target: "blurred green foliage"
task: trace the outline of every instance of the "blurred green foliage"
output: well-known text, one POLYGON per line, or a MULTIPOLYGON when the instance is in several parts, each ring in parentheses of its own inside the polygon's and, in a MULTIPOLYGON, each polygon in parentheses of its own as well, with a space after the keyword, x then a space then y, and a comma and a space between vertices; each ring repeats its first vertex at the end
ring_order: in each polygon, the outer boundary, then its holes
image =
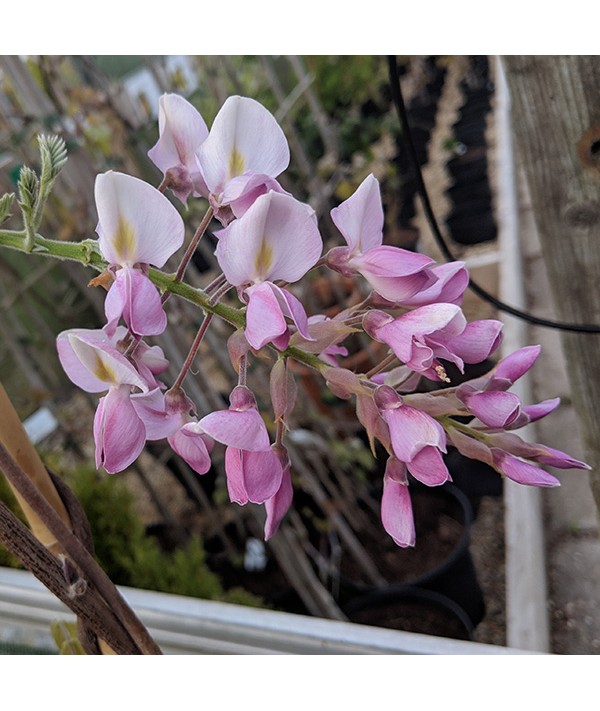
MULTIPOLYGON (((218 576, 207 567, 202 540, 193 537, 184 547, 169 553, 164 552, 156 539, 147 534, 144 526, 135 510, 135 497, 118 478, 103 476, 90 466, 83 466, 65 473, 65 479, 82 505, 91 526, 95 549, 96 559, 115 584, 205 599, 217 600, 255 607, 265 606, 261 599, 241 588, 235 588, 225 591, 218 576)), ((25 520, 15 499, 4 477, 0 475, 0 498, 21 520, 25 520)), ((0 566, 22 568, 24 566, 0 545, 0 566)))
POLYGON ((241 589, 224 591, 218 576, 207 567, 202 543, 199 538, 193 538, 183 547, 170 553, 163 552, 156 539, 148 535, 135 510, 135 500, 133 495, 118 478, 102 476, 90 467, 81 467, 67 475, 66 479, 85 510, 91 525, 97 560, 115 583, 134 587, 207 599, 219 600, 259 607, 263 605, 260 599, 241 589))
MULTIPOLYGON (((24 516, 9 485, 4 475, 0 473, 0 499, 20 520, 25 521, 24 516)), ((22 568, 23 566, 18 559, 11 554, 0 544, 0 566, 15 568, 22 568)))

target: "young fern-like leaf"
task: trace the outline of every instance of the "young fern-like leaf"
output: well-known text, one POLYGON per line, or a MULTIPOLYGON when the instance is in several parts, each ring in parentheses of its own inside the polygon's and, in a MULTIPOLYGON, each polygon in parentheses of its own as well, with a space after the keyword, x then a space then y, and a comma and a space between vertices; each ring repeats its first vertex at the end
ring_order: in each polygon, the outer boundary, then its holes
POLYGON ((3 195, 0 199, 0 225, 4 223, 11 215, 10 211, 14 197, 13 193, 3 195))
POLYGON ((19 197, 18 203, 24 214, 32 215, 35 209, 39 196, 40 182, 36 172, 27 166, 23 166, 21 169, 17 186, 19 197))
POLYGON ((67 160, 67 151, 64 139, 57 135, 52 135, 48 136, 42 134, 37 137, 41 155, 42 170, 41 171, 41 184, 45 192, 49 189, 63 167, 67 160))

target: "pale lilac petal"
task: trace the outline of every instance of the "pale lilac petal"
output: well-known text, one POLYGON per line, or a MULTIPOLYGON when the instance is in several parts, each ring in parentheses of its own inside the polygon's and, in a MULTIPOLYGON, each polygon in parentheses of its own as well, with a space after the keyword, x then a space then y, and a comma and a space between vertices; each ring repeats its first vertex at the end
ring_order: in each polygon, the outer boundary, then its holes
POLYGON ((146 436, 146 431, 143 423, 137 414, 130 400, 129 389, 126 385, 118 388, 112 388, 106 396, 101 399, 94 421, 94 435, 96 447, 96 467, 102 466, 108 473, 115 473, 123 470, 136 460, 144 447, 146 436))
POLYGON ((439 280, 426 289, 403 301, 403 305, 410 306, 419 306, 442 302, 460 305, 469 282, 469 275, 464 262, 456 261, 431 267, 431 271, 439 280))
POLYGON ((243 451, 233 447, 227 447, 225 454, 225 466, 227 487, 229 496, 231 502, 241 505, 247 504, 249 500, 244 486, 243 465, 243 451))
POLYGON ((70 329, 59 333, 56 343, 59 360, 65 372, 71 381, 84 391, 92 393, 107 391, 113 381, 102 368, 98 373, 98 367, 94 368, 95 356, 90 359, 82 360, 73 348, 70 337, 75 337, 79 334, 91 334, 95 337, 99 337, 99 343, 104 344, 112 348, 112 344, 102 330, 96 331, 90 331, 86 329, 70 329), (94 374, 96 371, 100 377, 94 374))
POLYGON ((449 472, 439 451, 436 447, 428 446, 420 450, 407 465, 408 469, 414 478, 428 486, 438 486, 443 484, 451 479, 449 472))
POLYGON ((362 182, 353 195, 331 211, 332 220, 343 236, 349 246, 360 252, 365 252, 382 244, 383 235, 384 215, 381 200, 379 181, 371 174, 362 182))
POLYGON ((182 246, 184 238, 184 224, 177 210, 165 196, 152 186, 132 176, 112 171, 97 176, 95 186, 95 197, 99 220, 97 231, 99 236, 99 246, 103 255, 110 264, 132 266, 137 263, 151 264, 157 267, 163 267, 169 257, 182 246))
POLYGON ((270 112, 258 102, 247 97, 233 96, 227 99, 216 116, 208 137, 197 152, 206 184, 212 193, 217 194, 221 192, 228 181, 247 172, 258 173, 276 177, 288 167, 290 157, 288 144, 283 132, 270 112))
POLYGON ((523 407, 523 412, 528 418, 528 422, 534 422, 546 416, 555 410, 560 404, 561 401, 559 397, 555 398, 549 399, 536 404, 523 407))
POLYGON ((537 451, 535 454, 529 457, 534 461, 561 469, 578 469, 591 470, 591 466, 584 462, 576 459, 567 453, 543 445, 536 445, 537 451))
POLYGON ((393 451, 397 458, 405 462, 411 462, 416 455, 426 446, 434 446, 446 452, 446 436, 443 428, 437 421, 418 409, 405 405, 396 408, 381 410, 381 414, 389 428, 393 451))
POLYGON ((201 475, 207 473, 211 467, 210 451, 212 444, 209 438, 205 435, 195 431, 187 425, 185 426, 172 435, 168 437, 169 444, 174 451, 197 473, 201 475))
POLYGON ((280 279, 290 282, 298 281, 316 263, 322 253, 322 241, 318 228, 315 213, 310 207, 286 194, 272 191, 259 197, 242 217, 217 233, 219 238, 215 255, 228 281, 235 286, 240 286, 249 282, 272 281, 280 279))
POLYGON ((372 396, 357 395, 356 400, 356 412, 357 418, 364 428, 368 436, 371 449, 375 455, 375 440, 379 441, 388 451, 391 447, 389 428, 375 405, 372 396))
POLYGON ((224 205, 229 205, 232 213, 236 218, 240 218, 251 207, 258 197, 272 191, 292 196, 280 186, 277 180, 267 175, 253 173, 234 178, 227 183, 219 201, 224 205))
POLYGON ((513 432, 500 432, 489 435, 487 439, 494 448, 503 450, 516 456, 563 469, 577 468, 578 469, 590 469, 589 465, 572 457, 568 454, 541 444, 527 442, 513 432))
MULTIPOLYGON (((448 345, 442 341, 437 341, 437 334, 434 335, 425 337, 426 344, 430 348, 437 359, 442 359, 454 363, 462 374, 464 371, 464 362, 454 351, 449 342, 448 345)), ((415 360, 414 355, 413 357, 413 363, 415 360)))
POLYGON ((550 487, 559 486, 560 482, 555 477, 533 465, 517 458, 500 450, 492 449, 495 467, 510 479, 520 484, 533 486, 550 487))
POLYGON ((519 398, 512 393, 504 392, 481 392, 466 395, 462 398, 470 412, 484 424, 489 427, 496 428, 503 428, 513 423, 520 413, 521 409, 521 403, 519 398))
POLYGON ((270 498, 265 501, 266 519, 264 530, 265 540, 269 540, 277 531, 285 515, 291 506, 293 499, 293 490, 290 469, 290 467, 286 467, 282 473, 282 477, 281 484, 277 492, 270 498))
POLYGON ((222 410, 211 413, 202 418, 196 425, 190 424, 189 430, 204 431, 215 440, 228 446, 249 451, 263 451, 270 448, 270 443, 266 426, 258 410, 252 408, 241 412, 233 410, 222 410))
POLYGON ((408 486, 389 474, 386 466, 386 473, 384 477, 381 507, 381 518, 384 528, 398 546, 403 547, 410 547, 415 545, 415 532, 412 506, 408 486))
POLYGON ((143 341, 139 341, 133 354, 133 359, 139 370, 141 375, 147 380, 151 381, 154 376, 165 372, 169 366, 169 361, 165 358, 165 354, 160 346, 150 346, 143 341))
MULTIPOLYGON (((144 273, 134 269, 131 274, 129 301, 123 314, 124 319, 128 326, 134 334, 139 336, 150 335, 158 335, 164 332, 167 324, 167 318, 162 304, 160 295, 156 287, 144 273)), ((118 271, 130 271, 124 269, 118 271)))
POLYGON ((435 277, 428 267, 434 261, 424 255, 410 252, 393 246, 381 246, 350 259, 349 265, 356 269, 369 283, 378 294, 393 303, 398 302, 404 302, 428 287, 435 282, 435 277))
POLYGON ((526 373, 530 369, 537 359, 541 351, 541 346, 535 345, 522 348, 512 353, 501 360, 492 374, 492 382, 496 380, 504 380, 512 384, 526 373))
POLYGON ((431 266, 435 264, 433 259, 423 254, 409 251, 395 246, 381 245, 352 258, 350 263, 360 269, 367 271, 374 276, 387 277, 408 277, 420 274, 422 283, 434 284, 436 280, 432 275, 431 266))
POLYGON ((347 348, 342 346, 332 345, 322 351, 318 354, 320 359, 327 364, 335 367, 339 365, 338 361, 337 356, 345 357, 348 356, 349 352, 347 348))
POLYGON ((117 271, 116 278, 111 287, 105 300, 105 312, 107 319, 107 332, 111 334, 121 316, 134 334, 138 336, 151 335, 158 335, 164 332, 167 324, 167 318, 162 305, 160 295, 157 289, 147 276, 137 269, 123 268, 117 271))
POLYGON ((95 412, 93 424, 93 434, 95 445, 95 467, 98 469, 102 467, 104 454, 103 441, 104 411, 105 397, 100 398, 95 412))
POLYGON ((144 424, 146 431, 146 440, 159 440, 170 436, 179 430, 182 425, 182 418, 180 413, 167 413, 165 409, 165 400, 164 395, 158 387, 147 393, 131 394, 131 402, 138 416, 144 424))
POLYGON ((309 329, 308 318, 301 302, 289 291, 267 281, 278 300, 283 315, 293 321, 300 336, 306 341, 310 341, 314 340, 310 333, 309 329))
POLYGON ((249 298, 246 315, 246 324, 245 335, 248 342, 254 349, 258 350, 268 343, 287 332, 288 328, 278 300, 269 281, 253 286, 245 291, 249 298))
POLYGON ((400 360, 407 364, 412 361, 425 363, 430 365, 432 356, 427 352, 425 343, 415 343, 415 338, 420 338, 435 333, 437 340, 455 337, 464 331, 467 323, 460 307, 452 304, 434 304, 418 308, 374 329, 371 335, 377 339, 387 343, 400 360), (423 349, 423 353, 413 353, 414 348, 423 349))
POLYGON ((278 457, 270 448, 266 451, 257 452, 245 451, 242 454, 244 485, 249 501, 255 503, 263 503, 275 495, 281 486, 282 480, 282 467, 278 457))
POLYGON ((196 152, 208 136, 209 132, 203 118, 193 105, 182 97, 176 94, 163 94, 159 100, 159 140, 148 152, 148 157, 165 175, 170 168, 181 166, 187 169, 190 175, 199 170, 196 152))
POLYGON ((281 485, 282 477, 282 469, 278 457, 269 449, 265 451, 246 451, 228 446, 225 457, 225 465, 228 490, 231 501, 243 505, 248 502, 263 503, 276 494, 281 485))
POLYGON ((479 363, 483 361, 498 348, 502 341, 502 332, 503 325, 500 321, 489 319, 469 322, 461 334, 446 343, 447 347, 457 355, 466 363, 479 363))
POLYGON ((126 384, 138 387, 144 392, 149 388, 137 372, 135 368, 114 346, 103 330, 71 329, 59 334, 57 338, 57 346, 60 362, 69 378, 79 387, 88 392, 100 392, 108 390, 112 386, 126 384))
POLYGON ((277 337, 273 338, 272 343, 275 348, 282 352, 286 350, 289 344, 291 334, 288 327, 284 333, 277 337))

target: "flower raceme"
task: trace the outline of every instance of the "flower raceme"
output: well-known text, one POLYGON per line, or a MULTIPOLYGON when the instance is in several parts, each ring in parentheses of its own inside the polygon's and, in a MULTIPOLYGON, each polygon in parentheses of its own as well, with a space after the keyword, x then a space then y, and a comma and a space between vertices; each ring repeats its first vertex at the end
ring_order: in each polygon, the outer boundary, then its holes
POLYGON ((380 514, 384 528, 399 546, 413 546, 415 533, 409 487, 412 478, 428 486, 441 486, 451 478, 443 458, 449 443, 469 457, 486 462, 504 476, 525 485, 554 486, 558 480, 537 465, 582 469, 588 466, 558 450, 522 440, 511 431, 549 414, 560 402, 556 399, 526 406, 508 389, 535 363, 540 347, 531 345, 507 356, 487 375, 435 393, 415 392, 421 377, 449 382, 444 363, 453 363, 460 369, 488 358, 500 346, 502 324, 495 320, 467 321, 460 307, 469 276, 462 262, 438 265, 430 257, 383 244, 384 216, 378 180, 370 174, 352 196, 331 211, 331 219, 347 244, 335 247, 320 261, 323 245, 315 211, 283 190, 277 180, 291 159, 285 135, 269 111, 251 98, 235 96, 226 100, 209 131, 200 114, 184 98, 166 93, 159 101, 159 137, 148 156, 163 173, 164 183, 182 203, 203 196, 221 224, 215 255, 224 276, 217 282, 236 287, 246 320, 228 340, 228 353, 239 378, 227 409, 201 414, 180 387, 204 333, 202 326, 174 386, 169 391, 160 379, 169 365, 159 347, 146 344, 142 337, 161 334, 168 325, 162 299, 147 275, 150 265, 161 269, 183 244, 184 225, 178 211, 160 191, 133 176, 111 171, 96 177, 99 248, 114 278, 105 301, 106 326, 101 330, 69 329, 56 338, 60 362, 71 381, 88 392, 102 394, 93 423, 97 465, 112 473, 123 470, 137 458, 147 440, 164 440, 201 476, 211 468, 211 453, 217 442, 224 446, 227 488, 231 502, 265 504, 265 538, 273 537, 292 502, 292 466, 283 441, 297 397, 291 357, 315 364, 334 396, 356 399, 356 416, 366 431, 374 453, 376 441, 388 452, 380 514), (363 277, 373 291, 356 307, 340 305, 337 313, 307 315, 303 302, 286 288, 323 264, 349 278, 363 277), (278 351, 269 381, 276 441, 271 445, 268 427, 246 382, 248 359, 265 347, 278 351), (337 361, 350 353, 343 341, 360 330, 374 340, 386 344, 394 354, 366 374, 354 372, 337 361), (467 426, 453 417, 477 417, 467 426), (384 373, 394 355, 400 363, 384 373))

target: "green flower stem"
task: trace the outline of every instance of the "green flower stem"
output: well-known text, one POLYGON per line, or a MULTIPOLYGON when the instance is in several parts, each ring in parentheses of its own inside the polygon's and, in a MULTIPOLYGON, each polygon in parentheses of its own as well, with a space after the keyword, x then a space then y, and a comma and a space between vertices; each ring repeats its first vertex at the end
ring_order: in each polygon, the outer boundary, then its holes
POLYGON ((458 421, 447 415, 443 415, 435 418, 443 425, 446 430, 453 428, 484 443, 488 438, 487 434, 479 431, 465 424, 458 421))
MULTIPOLYGON (((211 303, 211 296, 202 291, 176 279, 176 275, 166 273, 151 267, 148 272, 148 277, 162 291, 174 294, 200 307, 203 311, 217 316, 239 329, 245 327, 245 314, 243 309, 239 309, 220 303, 211 303)), ((109 266, 98 250, 97 240, 89 239, 79 242, 73 242, 47 239, 36 233, 31 252, 43 256, 80 262, 101 272, 109 266)), ((0 230, 0 246, 24 252, 30 251, 26 242, 26 231, 0 230)), ((294 346, 289 346, 284 355, 320 372, 327 365, 315 355, 294 346)))

